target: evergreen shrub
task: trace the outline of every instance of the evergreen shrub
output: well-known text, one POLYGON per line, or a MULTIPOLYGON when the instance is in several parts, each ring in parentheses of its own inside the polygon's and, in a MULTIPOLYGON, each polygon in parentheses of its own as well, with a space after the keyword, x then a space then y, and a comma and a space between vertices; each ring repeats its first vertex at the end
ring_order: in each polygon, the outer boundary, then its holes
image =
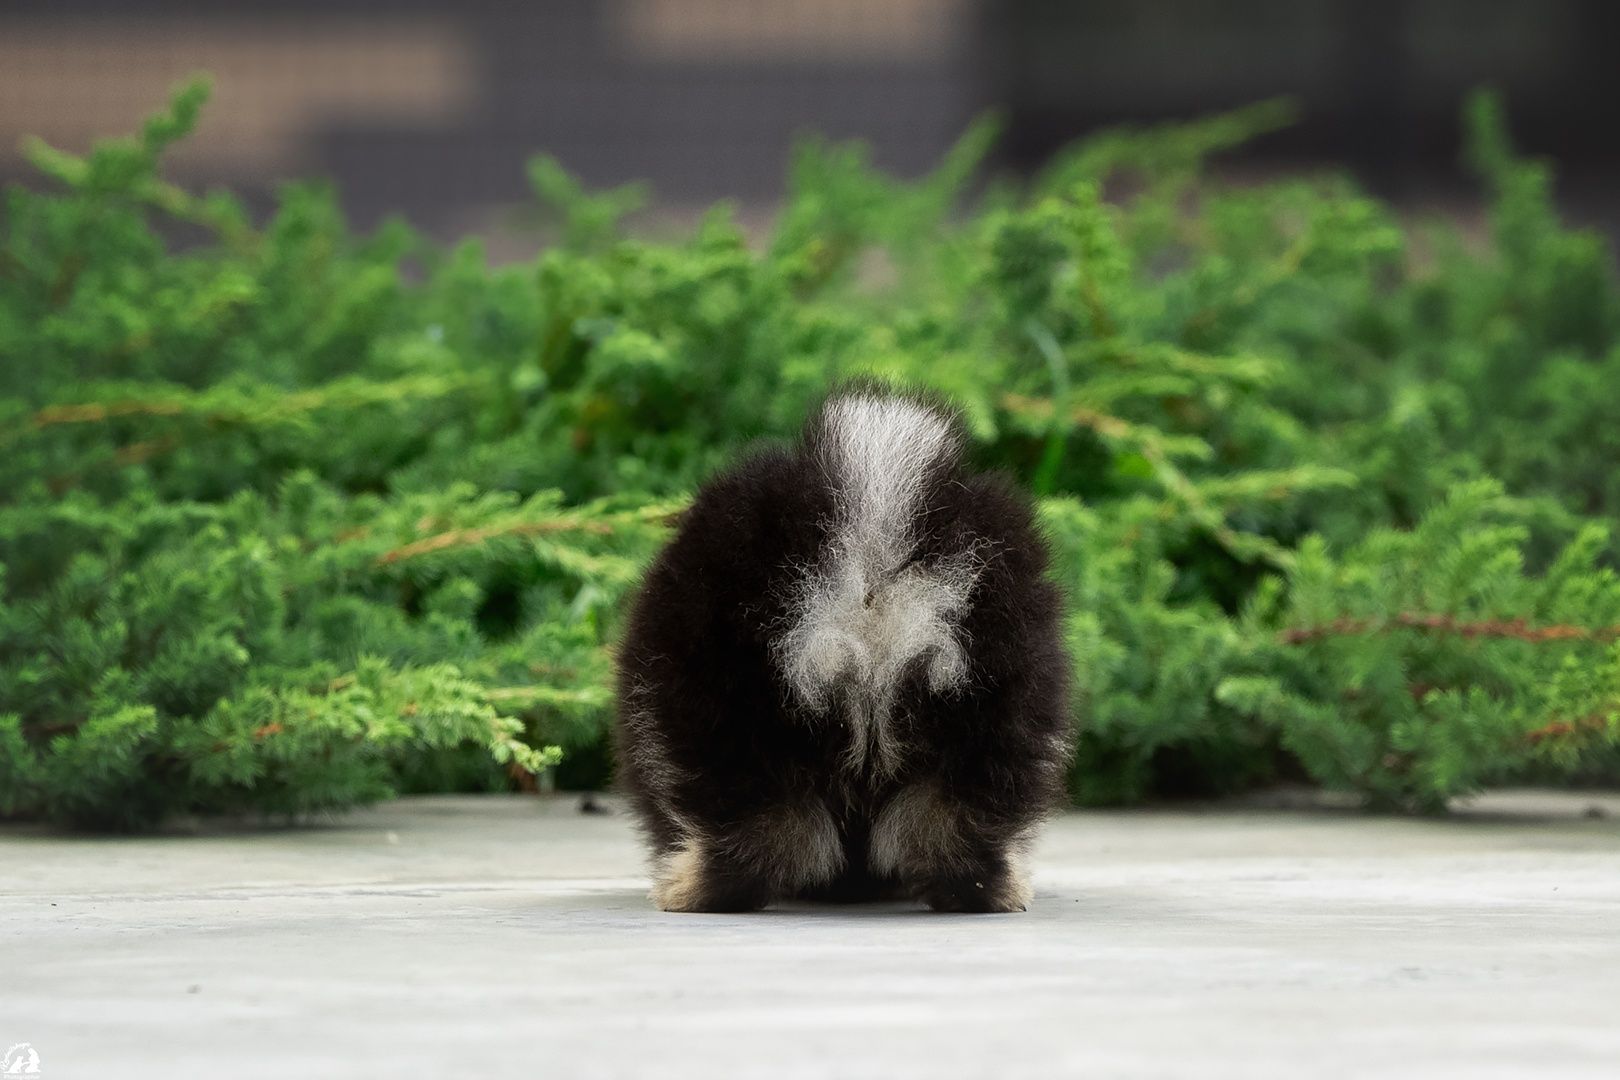
POLYGON ((31 142, 41 181, 6 193, 0 248, 0 815, 130 829, 179 813, 309 814, 408 790, 529 786, 549 771, 566 786, 605 780, 611 653, 624 596, 694 485, 752 442, 789 435, 831 381, 859 372, 935 387, 963 404, 980 465, 1011 471, 1038 496, 1069 602, 1080 744, 1072 788, 1083 803, 1227 792, 1281 778, 1306 778, 1389 807, 1426 811, 1492 783, 1620 776, 1620 589, 1610 528, 1620 501, 1620 292, 1607 243, 1558 219, 1546 166, 1514 155, 1489 96, 1469 105, 1470 158, 1488 202, 1488 235, 1406 219, 1338 174, 1232 185, 1209 173, 1209 157, 1291 119, 1279 103, 1185 125, 1108 133, 1082 143, 1029 182, 979 181, 994 125, 976 125, 931 176, 903 182, 874 171, 859 147, 804 144, 773 231, 750 239, 722 204, 684 238, 652 240, 622 226, 645 198, 639 187, 591 194, 545 157, 529 168, 536 195, 555 220, 555 238, 532 263, 492 266, 476 240, 444 250, 397 223, 356 236, 324 184, 288 185, 261 226, 229 194, 194 195, 162 179, 161 154, 193 126, 207 89, 195 82, 132 138, 100 143, 84 158, 31 142))

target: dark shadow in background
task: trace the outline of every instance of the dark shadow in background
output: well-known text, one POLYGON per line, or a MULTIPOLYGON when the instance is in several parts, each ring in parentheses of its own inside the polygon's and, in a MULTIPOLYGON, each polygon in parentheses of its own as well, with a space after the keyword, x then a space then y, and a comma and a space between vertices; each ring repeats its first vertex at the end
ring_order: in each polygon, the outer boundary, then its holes
POLYGON ((693 208, 723 197, 765 207, 779 196, 792 139, 807 131, 869 140, 879 164, 907 175, 929 168, 974 115, 994 107, 1006 118, 1000 165, 1034 169, 1057 147, 1100 126, 1197 115, 1283 94, 1298 99, 1305 121, 1234 156, 1236 167, 1262 172, 1323 163, 1346 164, 1382 195, 1424 203, 1472 197, 1458 164, 1458 106, 1469 89, 1486 83, 1504 91, 1521 145, 1559 160, 1565 203, 1584 221, 1618 223, 1616 125, 1620 118, 1620 5, 1608 0, 544 0, 278 0, 9 0, 0 16, 0 180, 28 174, 9 144, 27 130, 80 150, 92 129, 126 130, 175 77, 212 66, 221 82, 215 125, 170 171, 181 182, 228 184, 262 207, 277 183, 292 177, 331 176, 361 225, 398 212, 438 234, 463 231, 527 197, 522 164, 533 151, 549 151, 593 185, 650 179, 661 203, 693 208), (218 131, 246 132, 255 123, 277 135, 265 143, 208 150, 218 131))

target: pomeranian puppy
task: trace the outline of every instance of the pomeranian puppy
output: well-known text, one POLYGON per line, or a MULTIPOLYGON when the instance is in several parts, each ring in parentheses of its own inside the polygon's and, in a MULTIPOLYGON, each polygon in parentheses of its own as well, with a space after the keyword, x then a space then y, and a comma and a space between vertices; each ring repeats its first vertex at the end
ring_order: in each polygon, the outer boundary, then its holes
POLYGON ((1004 481, 964 469, 964 428, 955 410, 931 397, 867 382, 836 389, 808 422, 798 446, 754 455, 706 484, 651 567, 634 604, 620 656, 617 741, 619 775, 653 849, 655 904, 667 911, 746 911, 789 897, 848 901, 912 897, 938 911, 1001 912, 1024 910, 1031 896, 1024 855, 1041 820, 1059 803, 1072 750, 1059 596, 1044 576, 1047 558, 1028 500, 1004 481))

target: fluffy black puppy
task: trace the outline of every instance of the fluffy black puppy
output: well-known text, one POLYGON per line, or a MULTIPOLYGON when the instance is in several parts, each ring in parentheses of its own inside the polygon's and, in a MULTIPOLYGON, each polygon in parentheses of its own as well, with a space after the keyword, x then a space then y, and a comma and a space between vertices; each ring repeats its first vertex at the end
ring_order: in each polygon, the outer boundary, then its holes
POLYGON ((666 911, 740 911, 789 897, 855 900, 910 894, 939 911, 1022 911, 1031 896, 1022 858, 1039 823, 1061 797, 1071 741, 1058 596, 1043 576, 1047 557, 1027 500, 1000 480, 963 471, 963 430, 955 411, 926 397, 861 383, 835 391, 808 423, 798 448, 757 454, 707 483, 646 577, 630 619, 619 666, 619 773, 652 843, 657 880, 651 898, 666 911))

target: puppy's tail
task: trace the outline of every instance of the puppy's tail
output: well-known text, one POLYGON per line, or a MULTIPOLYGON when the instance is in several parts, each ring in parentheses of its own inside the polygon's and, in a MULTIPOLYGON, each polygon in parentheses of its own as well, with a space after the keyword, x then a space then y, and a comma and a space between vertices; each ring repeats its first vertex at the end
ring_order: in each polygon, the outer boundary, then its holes
POLYGON ((867 573, 882 577, 897 571, 910 557, 929 486, 959 464, 964 442, 956 415, 938 405, 882 387, 861 385, 836 393, 826 402, 810 426, 806 443, 833 493, 838 512, 835 558, 858 562, 867 573))

